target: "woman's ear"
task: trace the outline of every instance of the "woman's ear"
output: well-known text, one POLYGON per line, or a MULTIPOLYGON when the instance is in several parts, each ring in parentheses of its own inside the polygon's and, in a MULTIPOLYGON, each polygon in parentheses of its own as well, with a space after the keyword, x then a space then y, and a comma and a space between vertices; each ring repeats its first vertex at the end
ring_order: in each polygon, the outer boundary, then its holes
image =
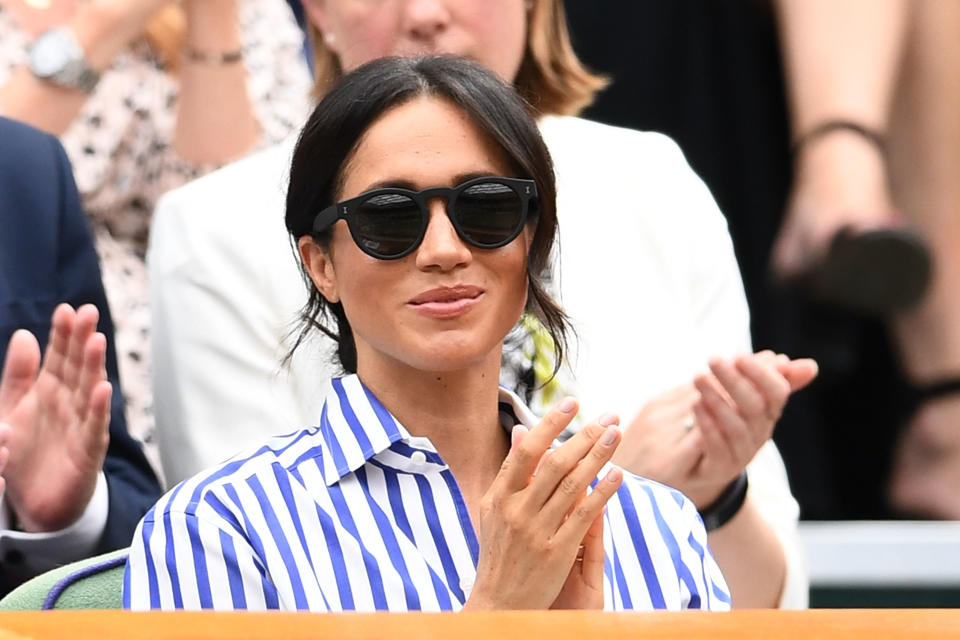
POLYGON ((315 286, 324 298, 333 304, 339 302, 339 296, 336 276, 331 256, 328 250, 321 248, 308 234, 299 238, 298 247, 303 264, 315 286))
POLYGON ((307 17, 310 24, 320 31, 324 39, 326 46, 339 55, 336 45, 336 40, 330 15, 327 5, 327 0, 302 0, 302 4, 307 17))

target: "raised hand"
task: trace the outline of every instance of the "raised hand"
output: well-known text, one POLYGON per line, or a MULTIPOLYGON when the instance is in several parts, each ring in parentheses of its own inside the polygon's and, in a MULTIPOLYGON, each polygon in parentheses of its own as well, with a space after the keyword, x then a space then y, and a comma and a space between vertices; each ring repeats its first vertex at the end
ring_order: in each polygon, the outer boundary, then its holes
MULTIPOLYGON (((8 426, 0 429, 0 442, 5 431, 9 457, 2 472, 6 485, 5 497, 21 529, 30 532, 56 531, 70 525, 81 516, 94 492, 108 444, 111 386, 106 379, 105 362, 106 338, 95 331, 99 313, 93 305, 84 305, 76 311, 64 303, 54 311, 49 342, 41 368, 39 346, 34 336, 25 330, 18 331, 11 337, 0 383, 0 422, 8 426)), ((4 456, 0 449, 0 464, 4 456)))
POLYGON ((571 422, 577 411, 577 403, 568 397, 547 414, 539 424, 528 432, 518 426, 510 451, 493 483, 481 501, 478 531, 480 550, 475 587, 464 609, 545 609, 558 602, 560 607, 602 607, 602 516, 604 507, 622 483, 622 472, 615 468, 609 471, 589 495, 585 495, 588 487, 616 449, 620 436, 613 417, 590 424, 561 446, 546 454, 556 436, 571 422), (577 560, 583 544, 582 560, 577 560))
POLYGON ((717 358, 710 362, 710 372, 697 376, 692 385, 685 385, 664 394, 647 404, 624 433, 624 439, 614 458, 616 463, 633 472, 677 488, 687 495, 701 508, 708 506, 745 467, 770 437, 789 395, 810 383, 817 374, 816 364, 810 359, 791 360, 785 356, 765 351, 755 354, 741 356, 732 361, 717 358))

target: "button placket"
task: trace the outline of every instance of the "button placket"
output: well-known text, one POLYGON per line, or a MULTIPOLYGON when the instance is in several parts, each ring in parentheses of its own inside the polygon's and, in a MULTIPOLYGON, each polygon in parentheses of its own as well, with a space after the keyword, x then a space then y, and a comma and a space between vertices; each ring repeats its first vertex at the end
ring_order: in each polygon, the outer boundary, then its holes
POLYGON ((426 455, 423 451, 417 450, 411 454, 410 458, 411 464, 415 467, 419 469, 423 468, 426 465, 427 459, 426 455))

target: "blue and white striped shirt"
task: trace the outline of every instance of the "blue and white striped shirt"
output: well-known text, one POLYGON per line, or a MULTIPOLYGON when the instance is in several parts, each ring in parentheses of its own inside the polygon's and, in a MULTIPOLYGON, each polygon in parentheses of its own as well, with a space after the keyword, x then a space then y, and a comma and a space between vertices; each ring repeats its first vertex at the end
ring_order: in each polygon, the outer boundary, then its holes
MULTIPOLYGON (((266 446, 185 481, 166 494, 142 520, 134 537, 124 579, 124 606, 133 609, 255 609, 274 608, 325 611, 460 610, 472 590, 480 548, 456 479, 426 438, 412 436, 353 375, 331 381, 319 426, 272 439, 266 446)), ((706 535, 694 505, 677 491, 627 473, 620 489, 607 505, 604 535, 606 554, 604 592, 606 610, 730 608, 728 589, 706 544, 706 535)), ((501 391, 501 420, 508 429, 518 422, 532 427, 537 421, 514 395, 501 391)))

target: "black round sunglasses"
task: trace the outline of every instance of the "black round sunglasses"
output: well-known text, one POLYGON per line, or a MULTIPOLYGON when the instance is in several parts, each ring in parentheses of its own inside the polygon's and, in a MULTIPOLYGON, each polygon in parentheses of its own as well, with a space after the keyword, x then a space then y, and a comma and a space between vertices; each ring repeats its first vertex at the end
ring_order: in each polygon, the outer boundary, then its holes
POLYGON ((517 237, 530 215, 536 215, 537 189, 534 180, 489 176, 470 179, 454 187, 435 187, 417 191, 391 187, 375 189, 323 209, 314 219, 313 233, 323 232, 340 219, 344 219, 357 246, 370 256, 385 260, 402 258, 415 250, 421 243, 428 227, 430 215, 427 201, 439 197, 447 200, 447 215, 460 238, 474 247, 489 249, 505 246, 517 237))

